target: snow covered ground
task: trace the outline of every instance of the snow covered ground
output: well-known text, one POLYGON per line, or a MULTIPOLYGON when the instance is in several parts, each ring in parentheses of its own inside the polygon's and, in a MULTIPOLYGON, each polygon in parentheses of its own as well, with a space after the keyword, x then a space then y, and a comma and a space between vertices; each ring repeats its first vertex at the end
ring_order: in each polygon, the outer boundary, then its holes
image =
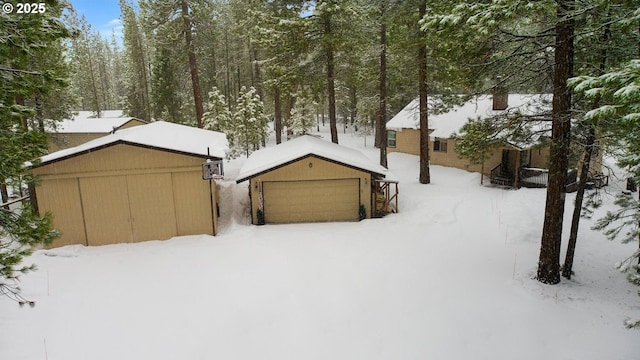
MULTIPOLYGON (((38 264, 39 270, 22 278, 23 295, 38 302, 35 308, 22 308, 5 298, 0 298, 0 360, 165 359, 381 359, 640 359, 639 332, 624 329, 623 322, 627 317, 640 318, 640 296, 612 266, 632 253, 637 245, 608 242, 602 234, 589 230, 590 221, 583 220, 574 267, 575 277, 556 286, 546 286, 533 279, 536 270, 543 217, 545 189, 506 190, 479 186, 479 174, 435 166, 431 166, 432 185, 418 185, 418 157, 394 153, 389 155, 389 167, 400 180, 400 213, 360 222, 249 226, 246 182, 237 186, 233 180, 244 160, 239 159, 225 164, 226 179, 221 185, 221 230, 219 236, 191 236, 162 241, 86 248, 79 246, 37 251, 29 260, 38 264)), ((378 150, 363 147, 364 138, 340 133, 340 143, 360 149, 375 160, 378 150)), ((574 194, 568 195, 566 217, 569 221, 574 194)), ((603 192, 606 206, 611 207, 611 197, 603 192)), ((615 183, 606 190, 616 193, 615 183)))

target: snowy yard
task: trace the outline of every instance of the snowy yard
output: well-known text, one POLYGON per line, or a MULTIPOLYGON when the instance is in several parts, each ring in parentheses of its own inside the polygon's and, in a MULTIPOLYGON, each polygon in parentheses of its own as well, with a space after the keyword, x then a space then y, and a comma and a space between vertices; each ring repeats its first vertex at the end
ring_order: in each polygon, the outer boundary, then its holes
MULTIPOLYGON (((556 286, 545 286, 534 280, 543 220, 545 189, 505 190, 479 186, 479 174, 435 166, 431 166, 432 185, 418 185, 418 157, 394 153, 389 155, 389 167, 400 180, 400 213, 359 222, 253 226, 248 224, 246 183, 234 184, 242 159, 225 163, 227 179, 221 184, 221 230, 218 236, 191 236, 162 241, 86 248, 79 246, 37 251, 29 260, 38 264, 39 270, 22 278, 23 295, 38 302, 35 308, 22 308, 5 298, 0 298, 0 360, 52 360, 273 359, 581 359, 639 359, 640 353, 639 332, 624 329, 623 322, 627 317, 640 318, 640 297, 613 265, 632 254, 637 244, 609 243, 601 233, 589 231, 590 221, 583 220, 574 266, 575 277, 556 286)), ((363 147, 364 139, 340 133, 340 143, 356 147, 375 160, 377 149, 363 147)), ((567 196, 566 223, 570 219, 574 194, 567 196)), ((604 193, 606 206, 611 206, 611 197, 604 193)), ((615 194, 616 183, 605 189, 615 194)))

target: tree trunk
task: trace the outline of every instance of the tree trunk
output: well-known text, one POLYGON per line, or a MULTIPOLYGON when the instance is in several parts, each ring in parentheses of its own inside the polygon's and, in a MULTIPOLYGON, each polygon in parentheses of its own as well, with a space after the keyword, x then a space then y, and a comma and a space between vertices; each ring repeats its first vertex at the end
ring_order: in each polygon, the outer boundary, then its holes
POLYGON ((568 163, 568 153, 570 140, 571 96, 566 81, 572 76, 573 68, 573 50, 574 20, 566 17, 573 6, 573 1, 567 0, 557 0, 557 14, 555 54, 554 84, 552 108, 552 136, 550 150, 550 157, 549 176, 546 200, 545 211, 537 276, 538 281, 547 284, 556 284, 560 282, 560 255, 566 183, 568 163))
POLYGON ((203 124, 202 119, 204 112, 200 88, 199 81, 196 58, 192 39, 191 24, 187 0, 181 0, 182 15, 184 24, 184 29, 185 39, 188 51, 189 69, 190 69, 196 114, 197 126, 199 128, 203 128, 203 124))
MULTIPOLYGON (((337 123, 336 114, 335 83, 334 66, 334 51, 332 41, 330 38, 325 46, 326 58, 327 63, 326 68, 328 103, 328 107, 330 124, 331 140, 334 143, 338 143, 337 123)), ((324 17, 324 33, 325 37, 331 38, 332 35, 331 20, 330 14, 324 17)))
POLYGON ((349 90, 350 104, 349 115, 350 119, 350 123, 351 125, 355 125, 355 130, 357 131, 356 119, 357 115, 357 90, 355 86, 352 86, 349 90))
POLYGON ((593 149, 595 142, 595 130, 593 126, 590 126, 589 133, 586 141, 584 159, 581 167, 580 176, 575 200, 569 239, 564 265, 562 269, 562 276, 570 280, 572 273, 572 269, 575 252, 575 248, 577 241, 578 230, 584 195, 593 149))
MULTIPOLYGON (((216 47, 217 46, 211 46, 210 48, 211 54, 210 52, 211 58, 210 64, 211 66, 210 70, 211 72, 211 77, 212 77, 211 81, 212 87, 217 88, 218 88, 217 76, 216 47)), ((215 38, 214 41, 215 43, 215 38)))
POLYGON ((380 165, 388 169, 387 152, 386 119, 387 105, 387 83, 386 85, 387 67, 386 50, 387 44, 386 15, 386 0, 381 0, 380 33, 380 63, 379 86, 379 107, 377 121, 377 126, 376 135, 378 136, 378 140, 380 153, 380 165))
POLYGON ((138 44, 140 57, 139 60, 141 62, 140 67, 140 71, 142 74, 142 79, 144 86, 143 100, 144 111, 143 120, 150 122, 152 117, 151 103, 149 87, 149 80, 148 80, 150 69, 150 63, 148 66, 144 56, 145 51, 141 42, 141 37, 139 33, 136 33, 136 40, 138 44))
MULTIPOLYGON (((578 232, 584 194, 588 173, 590 168, 591 158, 594 151, 596 137, 596 133, 595 125, 591 123, 587 123, 588 131, 587 137, 585 143, 585 152, 580 174, 580 178, 573 211, 569 240, 565 257, 565 262, 562 271, 562 276, 570 280, 572 273, 572 269, 575 252, 575 248, 577 241, 578 232)), ((611 24, 609 20, 605 26, 601 39, 602 41, 602 49, 600 53, 600 63, 598 71, 599 76, 605 73, 608 54, 607 52, 609 39, 611 34, 611 24)), ((600 99, 598 98, 594 101, 593 108, 599 107, 600 99)), ((608 11, 607 20, 611 19, 611 10, 609 7, 608 11)))
MULTIPOLYGON (((5 203, 9 201, 8 189, 6 184, 3 180, 3 182, 0 182, 0 199, 2 203, 5 203)), ((4 207, 5 210, 9 210, 9 206, 7 205, 8 206, 4 207)))
POLYGON ((281 97, 281 93, 280 89, 277 85, 274 90, 274 127, 276 138, 276 144, 280 144, 282 141, 282 114, 281 97))
POLYGON ((284 123, 286 127, 287 140, 289 140, 293 134, 293 132, 291 126, 291 112, 293 108, 293 103, 294 101, 291 90, 285 99, 285 110, 283 115, 284 123))
POLYGON ((262 84, 262 76, 259 64, 258 63, 258 49, 253 48, 255 49, 252 50, 253 56, 253 80, 255 83, 254 87, 255 87, 258 95, 263 102, 264 100, 264 94, 262 84))
POLYGON ((231 86, 230 71, 229 50, 228 35, 228 31, 227 27, 224 27, 225 45, 225 70, 226 80, 225 85, 227 104, 228 110, 231 111, 231 86))
MULTIPOLYGON (((428 115, 427 102, 428 92, 426 79, 427 67, 427 51, 425 42, 421 40, 418 50, 418 70, 419 92, 420 141, 420 167, 419 182, 422 184, 430 184, 429 154, 429 136, 428 115)), ((425 16, 427 4, 425 0, 423 0, 419 5, 419 18, 421 19, 425 16)))
POLYGON ((36 95, 34 99, 36 111, 36 117, 38 124, 38 131, 42 132, 46 132, 44 120, 44 113, 43 104, 41 99, 39 95, 36 95))
POLYGON ((96 116, 100 119, 102 111, 100 104, 98 91, 94 74, 93 64, 92 60, 91 51, 87 45, 87 53, 89 69, 91 85, 93 94, 92 93, 95 103, 95 108, 91 110, 96 111, 96 116))

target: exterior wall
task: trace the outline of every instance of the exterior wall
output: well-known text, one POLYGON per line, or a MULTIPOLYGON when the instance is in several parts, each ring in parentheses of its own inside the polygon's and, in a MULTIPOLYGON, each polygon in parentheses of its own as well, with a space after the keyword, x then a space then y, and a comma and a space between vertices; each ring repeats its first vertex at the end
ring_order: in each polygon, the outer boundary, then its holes
POLYGON ((410 154, 415 155, 420 155, 420 134, 419 130, 413 129, 403 129, 396 131, 396 146, 387 148, 387 152, 398 152, 410 154))
POLYGON ((547 146, 536 147, 531 149, 530 152, 531 159, 530 163, 530 167, 535 168, 541 168, 546 169, 548 168, 548 164, 550 152, 550 148, 547 146))
POLYGON ((180 169, 184 171, 190 168, 192 170, 196 168, 201 172, 201 165, 206 159, 193 156, 173 153, 143 147, 124 144, 118 144, 108 147, 47 164, 33 169, 33 174, 51 176, 58 175, 67 177, 73 174, 85 176, 101 176, 115 174, 166 172, 172 169, 180 169))
POLYGON ((79 188, 79 182, 78 178, 66 178, 62 179, 51 179, 47 181, 43 181, 37 186, 36 195, 37 193, 38 204, 42 214, 48 211, 54 212, 53 226, 57 229, 62 232, 62 236, 54 241, 53 246, 61 246, 77 244, 86 244, 86 234, 84 223, 83 211, 79 188))
MULTIPOLYGON (((447 152, 434 151, 434 141, 430 140, 429 146, 430 164, 452 167, 474 172, 481 172, 482 168, 482 164, 471 164, 469 160, 465 158, 460 158, 455 151, 455 139, 447 139, 447 152)), ((416 155, 420 155, 420 135, 419 130, 413 129, 402 129, 402 131, 396 131, 396 147, 388 147, 388 152, 399 152, 416 155)), ((549 147, 542 146, 531 149, 530 154, 531 159, 529 167, 547 168, 548 164, 549 151, 549 147)), ((484 165, 484 175, 490 175, 491 169, 500 164, 502 160, 502 150, 507 148, 501 147, 496 147, 490 154, 484 165)), ((515 167, 515 156, 510 156, 509 160, 512 167, 515 167)))
MULTIPOLYGON (((255 225, 257 217, 257 211, 259 207, 258 182, 279 181, 295 181, 318 180, 341 179, 360 179, 360 204, 364 205, 367 219, 371 217, 371 204, 372 200, 371 195, 371 174, 342 165, 312 156, 308 156, 295 162, 255 177, 250 178, 250 191, 252 214, 252 221, 255 225)), ((329 207, 326 211, 332 211, 329 207)))
MULTIPOLYGON (((466 158, 460 158, 458 154, 455 151, 455 146, 456 140, 452 139, 446 139, 447 143, 447 152, 434 151, 434 142, 430 140, 430 165, 437 165, 453 167, 473 172, 481 172, 483 168, 481 164, 473 164, 466 158)), ((501 162, 502 156, 501 148, 494 149, 485 161, 484 168, 484 174, 486 175, 490 174, 492 168, 496 166, 501 162)))
POLYGON ((119 127, 118 129, 124 129, 136 126, 143 125, 147 124, 147 122, 137 119, 131 119, 119 127))
POLYGON ((60 150, 69 148, 77 146, 100 137, 107 135, 106 133, 50 133, 48 139, 48 146, 49 154, 60 150))
POLYGON ((100 245, 109 243, 167 239, 176 235, 215 234, 214 228, 217 216, 215 182, 211 190, 214 199, 212 207, 208 181, 201 179, 201 168, 204 158, 127 145, 120 144, 38 167, 31 170, 40 180, 35 189, 40 213, 51 212, 54 217, 54 226, 62 232, 62 236, 53 243, 53 247, 73 244, 100 245))

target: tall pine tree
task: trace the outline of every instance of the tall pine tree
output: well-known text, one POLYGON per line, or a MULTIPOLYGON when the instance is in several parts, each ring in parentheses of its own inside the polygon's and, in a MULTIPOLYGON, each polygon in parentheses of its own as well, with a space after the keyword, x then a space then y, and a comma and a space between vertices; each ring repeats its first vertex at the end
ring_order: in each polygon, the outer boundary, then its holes
MULTIPOLYGON (((33 181, 25 171, 24 164, 46 153, 46 136, 37 118, 43 114, 63 116, 63 112, 48 111, 56 92, 64 93, 68 85, 68 65, 63 58, 52 59, 47 57, 49 49, 56 51, 61 50, 61 41, 72 34, 60 21, 64 5, 57 1, 47 1, 46 12, 35 16, 25 16, 21 14, 0 14, 0 74, 3 80, 0 84, 0 182, 4 185, 13 185, 22 186, 23 182, 33 181), (46 97, 49 101, 41 101, 46 97)), ((5 205, 0 207, 0 295, 7 296, 23 304, 28 301, 20 294, 19 281, 21 275, 35 270, 35 266, 22 264, 24 257, 30 255, 36 245, 47 244, 58 235, 52 228, 50 215, 39 216, 33 204, 25 204, 21 207, 5 205)), ((57 100, 68 105, 70 98, 61 97, 57 100)), ((58 109, 64 109, 64 104, 58 104, 58 109)), ((3 195, 3 203, 7 200, 3 195)))

